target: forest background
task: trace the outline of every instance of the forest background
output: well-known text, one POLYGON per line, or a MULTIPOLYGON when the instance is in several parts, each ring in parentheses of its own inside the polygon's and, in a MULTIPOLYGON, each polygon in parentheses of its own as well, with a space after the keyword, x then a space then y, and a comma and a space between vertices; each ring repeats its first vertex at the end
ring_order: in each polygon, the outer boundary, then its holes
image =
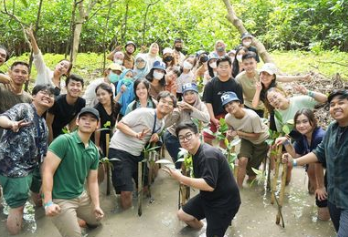
MULTIPOLYGON (((116 44, 123 45, 129 40, 133 40, 138 46, 138 53, 141 45, 147 46, 156 41, 161 48, 172 47, 175 38, 182 38, 185 43, 185 50, 188 54, 192 54, 201 49, 212 51, 216 40, 221 39, 227 43, 227 49, 231 49, 240 44, 240 33, 226 18, 227 10, 222 0, 209 1, 205 0, 64 0, 2 0, 0 7, 0 44, 4 44, 10 51, 14 60, 20 59, 28 61, 30 49, 24 37, 22 27, 34 26, 39 46, 44 54, 47 65, 51 66, 64 57, 71 58, 70 54, 78 39, 78 54, 74 69, 85 75, 98 74, 104 63, 104 51, 109 52, 116 44), (76 34, 77 29, 81 30, 77 39, 76 34)), ((243 21, 245 28, 264 44, 281 70, 292 74, 311 71, 317 71, 329 77, 336 73, 341 73, 344 78, 348 79, 348 0, 238 0, 234 0, 230 2, 238 17, 243 21)))

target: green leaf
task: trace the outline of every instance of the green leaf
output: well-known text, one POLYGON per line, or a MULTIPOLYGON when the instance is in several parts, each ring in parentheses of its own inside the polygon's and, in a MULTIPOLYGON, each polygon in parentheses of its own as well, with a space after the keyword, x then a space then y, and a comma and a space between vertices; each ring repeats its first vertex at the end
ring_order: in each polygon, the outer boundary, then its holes
POLYGON ((286 135, 290 133, 290 131, 291 131, 289 126, 287 125, 283 125, 282 130, 286 135))
POLYGON ((281 115, 279 111, 275 110, 274 111, 276 119, 281 123, 279 124, 283 124, 283 120, 281 115))

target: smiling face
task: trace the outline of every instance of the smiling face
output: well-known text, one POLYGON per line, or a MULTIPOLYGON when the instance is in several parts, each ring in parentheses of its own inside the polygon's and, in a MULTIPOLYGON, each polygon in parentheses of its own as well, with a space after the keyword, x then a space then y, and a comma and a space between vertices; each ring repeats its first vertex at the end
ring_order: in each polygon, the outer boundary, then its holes
POLYGON ((144 83, 139 83, 136 88, 136 94, 140 101, 141 100, 147 100, 148 98, 148 90, 145 85, 144 83))
POLYGON ((287 107, 288 101, 286 97, 281 93, 276 91, 269 91, 267 94, 267 100, 269 101, 270 105, 277 109, 281 110, 285 110, 287 107))
POLYGON ((72 79, 70 79, 69 82, 66 87, 67 89, 67 94, 72 97, 75 98, 79 97, 82 91, 83 86, 81 82, 80 81, 76 81, 72 79))
POLYGON ((297 131, 304 135, 308 134, 312 132, 314 128, 311 124, 310 120, 309 119, 306 115, 302 114, 296 118, 295 125, 295 127, 297 131))
POLYGON ((247 74, 248 73, 254 73, 257 67, 257 61, 253 58, 248 58, 243 60, 243 66, 247 74))
POLYGON ((347 124, 348 120, 348 102, 347 98, 342 98, 341 96, 337 95, 331 100, 330 105, 330 114, 340 125, 345 124, 347 124))
POLYGON ((154 55, 157 55, 159 51, 159 47, 158 44, 154 43, 150 49, 150 53, 154 55))
POLYGON ((178 137, 181 147, 185 149, 191 153, 191 154, 195 152, 192 152, 198 149, 196 148, 200 145, 199 134, 194 134, 194 132, 192 130, 188 129, 183 129, 178 133, 178 137))
POLYGON ((4 50, 6 49, 0 48, 0 66, 5 63, 7 55, 7 52, 4 50))
POLYGON ((46 110, 52 107, 54 103, 55 99, 54 94, 46 90, 40 90, 37 94, 33 95, 33 103, 43 108, 43 110, 46 110))
POLYGON ((232 68, 230 64, 227 61, 223 61, 222 63, 221 61, 217 67, 217 73, 219 77, 224 79, 227 78, 231 77, 231 72, 232 68))
POLYGON ((158 113, 159 113, 163 116, 165 116, 169 114, 173 111, 174 106, 174 102, 170 96, 166 96, 168 97, 160 98, 158 102, 157 109, 158 113))
POLYGON ((92 134, 98 127, 98 122, 97 118, 93 115, 89 113, 85 113, 87 114, 83 114, 77 118, 76 123, 78 126, 78 130, 83 133, 92 134))
POLYGON ((231 114, 234 115, 239 113, 241 109, 241 105, 239 101, 232 101, 228 103, 224 106, 226 112, 231 114))
POLYGON ((68 71, 69 72, 71 66, 71 62, 70 62, 66 60, 63 60, 57 64, 55 68, 55 71, 59 73, 59 75, 68 75, 68 71))
POLYGON ((197 93, 194 91, 186 91, 183 95, 183 100, 187 103, 191 105, 192 105, 196 102, 197 98, 197 93))
POLYGON ((18 64, 12 68, 9 72, 9 75, 12 80, 14 84, 19 86, 22 85, 28 80, 29 76, 29 70, 27 66, 26 65, 18 64))
POLYGON ((96 90, 96 95, 98 100, 100 104, 105 105, 111 104, 112 97, 113 95, 108 91, 100 87, 99 87, 97 91, 96 90))
POLYGON ((272 75, 264 71, 263 70, 260 74, 260 80, 263 85, 267 88, 268 88, 270 84, 271 84, 274 79, 274 75, 272 75))

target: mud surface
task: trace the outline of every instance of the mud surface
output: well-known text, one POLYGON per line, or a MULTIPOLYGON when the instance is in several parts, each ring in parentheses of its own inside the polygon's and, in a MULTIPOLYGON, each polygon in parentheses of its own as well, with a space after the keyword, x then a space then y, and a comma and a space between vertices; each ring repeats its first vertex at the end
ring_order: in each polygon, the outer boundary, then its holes
MULTIPOLYGON (((286 197, 284 202, 283 213, 285 220, 285 229, 275 224, 277 210, 276 205, 270 205, 270 194, 265 192, 263 185, 256 183, 250 187, 247 183, 241 192, 242 200, 242 205, 236 217, 233 221, 232 225, 227 231, 226 236, 233 237, 264 237, 295 236, 318 237, 335 237, 335 232, 331 222, 325 222, 317 220, 316 216, 317 210, 315 203, 314 196, 309 196, 306 189, 307 179, 303 168, 298 167, 293 170, 293 178, 286 190, 286 197)), ((152 187, 153 199, 152 203, 145 197, 143 201, 143 215, 138 218, 136 205, 137 199, 133 199, 134 206, 131 210, 125 211, 121 211, 118 205, 118 198, 113 194, 109 196, 105 196, 105 184, 102 184, 100 197, 102 206, 106 216, 101 227, 91 231, 87 231, 88 237, 101 236, 106 237, 110 236, 125 237, 133 236, 152 237, 162 237, 166 236, 181 237, 205 237, 205 228, 199 231, 195 231, 187 227, 176 218, 176 213, 178 206, 178 184, 161 170, 152 187)), ((45 217, 43 208, 33 209, 29 208, 23 232, 17 236, 26 237, 59 237, 60 235, 51 222, 49 218, 45 217)), ((1 209, 0 220, 0 237, 10 236, 5 229, 6 218, 1 209)), ((197 190, 192 193, 197 194, 197 190)))

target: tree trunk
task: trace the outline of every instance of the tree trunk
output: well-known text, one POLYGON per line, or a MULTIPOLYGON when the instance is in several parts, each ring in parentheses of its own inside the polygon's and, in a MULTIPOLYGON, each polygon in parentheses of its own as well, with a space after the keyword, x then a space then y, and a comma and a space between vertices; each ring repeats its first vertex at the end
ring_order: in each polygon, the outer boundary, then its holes
POLYGON ((129 10, 129 1, 126 1, 126 9, 124 19, 123 31, 121 37, 121 43, 125 43, 125 38, 127 31, 128 16, 129 10))
MULTIPOLYGON (((235 12, 233 8, 230 3, 230 0, 223 0, 224 3, 227 9, 228 14, 226 17, 236 28, 239 32, 241 34, 246 33, 247 31, 244 26, 242 21, 237 17, 235 12)), ((255 36, 253 39, 253 43, 257 49, 258 53, 265 64, 266 63, 274 63, 274 61, 266 49, 262 42, 260 42, 255 36)))

